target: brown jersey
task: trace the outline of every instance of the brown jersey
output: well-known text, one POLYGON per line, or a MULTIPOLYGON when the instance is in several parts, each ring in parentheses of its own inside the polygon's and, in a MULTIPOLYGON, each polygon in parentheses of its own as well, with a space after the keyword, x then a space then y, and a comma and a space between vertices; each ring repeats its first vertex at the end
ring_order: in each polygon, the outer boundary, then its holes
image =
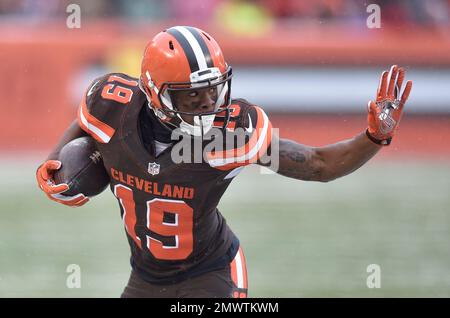
POLYGON ((167 128, 158 122, 153 112, 149 111, 146 96, 139 88, 137 79, 123 74, 109 74, 94 81, 84 96, 78 112, 78 120, 81 127, 95 139, 106 169, 110 176, 110 188, 119 201, 121 215, 131 249, 131 263, 134 270, 144 279, 154 283, 176 282, 189 277, 225 266, 233 259, 239 248, 239 242, 227 225, 225 219, 217 208, 220 199, 232 180, 244 166, 256 162, 269 146, 271 128, 270 121, 261 109, 242 100, 232 100, 229 114, 217 114, 215 123, 219 128, 224 121, 229 121, 224 136, 240 128, 245 135, 242 144, 223 143, 225 148, 206 150, 207 142, 201 141, 206 155, 198 162, 174 162, 172 153, 178 142, 174 143, 157 155, 153 143, 156 134, 167 134, 167 128), (154 116, 152 128, 142 124, 142 116, 154 116))

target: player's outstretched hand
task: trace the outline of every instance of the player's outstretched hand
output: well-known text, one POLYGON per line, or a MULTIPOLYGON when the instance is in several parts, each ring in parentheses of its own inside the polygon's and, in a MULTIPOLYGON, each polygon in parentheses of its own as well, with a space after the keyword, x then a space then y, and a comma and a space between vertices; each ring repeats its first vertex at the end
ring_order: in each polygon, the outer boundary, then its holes
POLYGON ((397 65, 393 65, 389 71, 384 71, 381 77, 377 93, 376 101, 369 101, 368 106, 368 128, 366 132, 367 136, 373 141, 382 145, 389 145, 395 133, 401 118, 404 106, 409 96, 412 86, 412 81, 408 80, 402 93, 402 85, 405 78, 405 70, 397 65))
POLYGON ((69 189, 68 185, 64 183, 60 184, 55 184, 53 177, 55 171, 61 168, 61 162, 57 160, 48 160, 39 167, 36 172, 36 178, 39 186, 41 190, 43 190, 50 199, 57 202, 68 206, 77 207, 82 205, 89 201, 89 198, 83 194, 79 194, 74 196, 66 196, 61 194, 69 189))

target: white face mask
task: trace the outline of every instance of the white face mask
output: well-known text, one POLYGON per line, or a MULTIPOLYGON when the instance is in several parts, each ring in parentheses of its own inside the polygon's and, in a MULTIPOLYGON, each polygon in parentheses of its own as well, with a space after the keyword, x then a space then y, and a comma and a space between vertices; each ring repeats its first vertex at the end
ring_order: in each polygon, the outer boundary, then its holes
POLYGON ((215 117, 215 114, 212 115, 207 115, 201 116, 201 120, 200 121, 200 116, 194 116, 194 123, 193 125, 188 123, 182 119, 180 115, 176 115, 181 119, 180 127, 181 131, 185 133, 189 134, 193 136, 202 136, 202 130, 204 135, 205 134, 212 128, 215 117))
MULTIPOLYGON (((212 128, 215 117, 215 114, 211 115, 207 115, 201 116, 201 121, 199 116, 194 116, 194 125, 190 124, 183 120, 183 119, 178 113, 177 116, 181 121, 180 126, 181 131, 185 133, 189 134, 193 136, 202 136, 202 129, 204 135, 212 128)), ((218 86, 219 95, 216 102, 216 110, 219 106, 223 105, 225 96, 228 90, 228 82, 218 86)), ((168 100, 170 97, 168 94, 168 100)), ((170 100, 171 107, 172 105, 170 100)))
MULTIPOLYGON (((215 114, 201 116, 201 121, 199 116, 194 116, 194 123, 193 125, 183 120, 181 116, 178 113, 177 116, 181 121, 179 126, 182 132, 195 136, 202 136, 202 133, 205 134, 212 128, 215 117, 215 114)), ((191 74, 190 78, 192 83, 212 77, 219 79, 221 74, 218 68, 210 68, 211 72, 201 76, 197 75, 200 71, 191 74)), ((217 85, 218 94, 215 109, 224 104, 225 97, 229 89, 227 81, 225 83, 217 85)), ((145 93, 148 101, 149 107, 153 109, 158 118, 164 120, 168 117, 160 110, 152 107, 151 99, 143 88, 141 81, 139 84, 140 89, 145 93)), ((161 95, 162 102, 170 109, 173 110, 172 99, 167 89, 161 95)), ((147 71, 147 78, 152 85, 150 74, 147 71)), ((156 86, 152 87, 158 95, 158 90, 156 86)), ((199 87, 203 87, 201 84, 199 87)))

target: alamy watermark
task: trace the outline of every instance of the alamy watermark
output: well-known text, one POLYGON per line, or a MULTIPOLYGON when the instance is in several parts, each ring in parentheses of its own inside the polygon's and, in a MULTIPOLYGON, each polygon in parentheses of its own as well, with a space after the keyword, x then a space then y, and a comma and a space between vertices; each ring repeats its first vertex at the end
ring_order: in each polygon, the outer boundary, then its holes
POLYGON ((381 269, 380 265, 376 264, 371 264, 367 266, 366 271, 369 274, 366 280, 366 283, 367 287, 371 289, 376 288, 381 288, 381 269))
POLYGON ((66 20, 66 24, 67 28, 72 29, 78 28, 77 29, 81 28, 81 9, 79 5, 77 4, 69 4, 66 8, 66 13, 68 13, 69 14, 66 20))
POLYGON ((202 137, 193 137, 186 134, 178 128, 172 131, 171 139, 178 142, 174 145, 171 151, 171 158, 173 162, 177 164, 184 163, 208 163, 209 165, 218 169, 230 170, 230 168, 242 166, 254 163, 257 163, 264 167, 260 172, 264 174, 270 174, 278 171, 279 165, 279 145, 278 138, 271 138, 269 137, 279 133, 277 128, 265 128, 267 129, 254 128, 250 133, 244 128, 239 127, 232 131, 213 128, 206 134, 202 137))
POLYGON ((377 4, 369 4, 366 9, 366 12, 370 15, 367 17, 366 24, 369 29, 373 29, 377 28, 377 29, 381 28, 381 9, 379 5, 377 4))
POLYGON ((69 264, 66 269, 66 273, 70 273, 69 274, 66 280, 66 284, 67 288, 72 289, 77 288, 77 289, 81 288, 81 269, 79 265, 75 264, 69 264))

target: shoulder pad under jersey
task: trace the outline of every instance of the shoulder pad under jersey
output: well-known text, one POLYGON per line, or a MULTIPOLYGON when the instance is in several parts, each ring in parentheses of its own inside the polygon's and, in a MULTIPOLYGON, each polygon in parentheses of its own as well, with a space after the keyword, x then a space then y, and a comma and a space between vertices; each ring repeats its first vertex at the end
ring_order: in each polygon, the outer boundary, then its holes
POLYGON ((94 80, 83 96, 77 115, 80 127, 100 143, 108 143, 119 126, 121 115, 124 111, 141 92, 139 88, 137 79, 121 73, 110 73, 94 80))
MULTIPOLYGON (((208 162, 211 166, 220 170, 228 170, 255 163, 265 154, 270 145, 272 138, 272 125, 268 117, 265 113, 259 106, 253 105, 242 99, 233 99, 230 108, 230 120, 226 128, 227 132, 237 135, 243 135, 243 138, 235 138, 242 141, 238 144, 226 145, 223 151, 216 151, 207 153, 208 162)), ((220 127, 220 122, 224 123, 219 113, 215 127, 220 127)))

